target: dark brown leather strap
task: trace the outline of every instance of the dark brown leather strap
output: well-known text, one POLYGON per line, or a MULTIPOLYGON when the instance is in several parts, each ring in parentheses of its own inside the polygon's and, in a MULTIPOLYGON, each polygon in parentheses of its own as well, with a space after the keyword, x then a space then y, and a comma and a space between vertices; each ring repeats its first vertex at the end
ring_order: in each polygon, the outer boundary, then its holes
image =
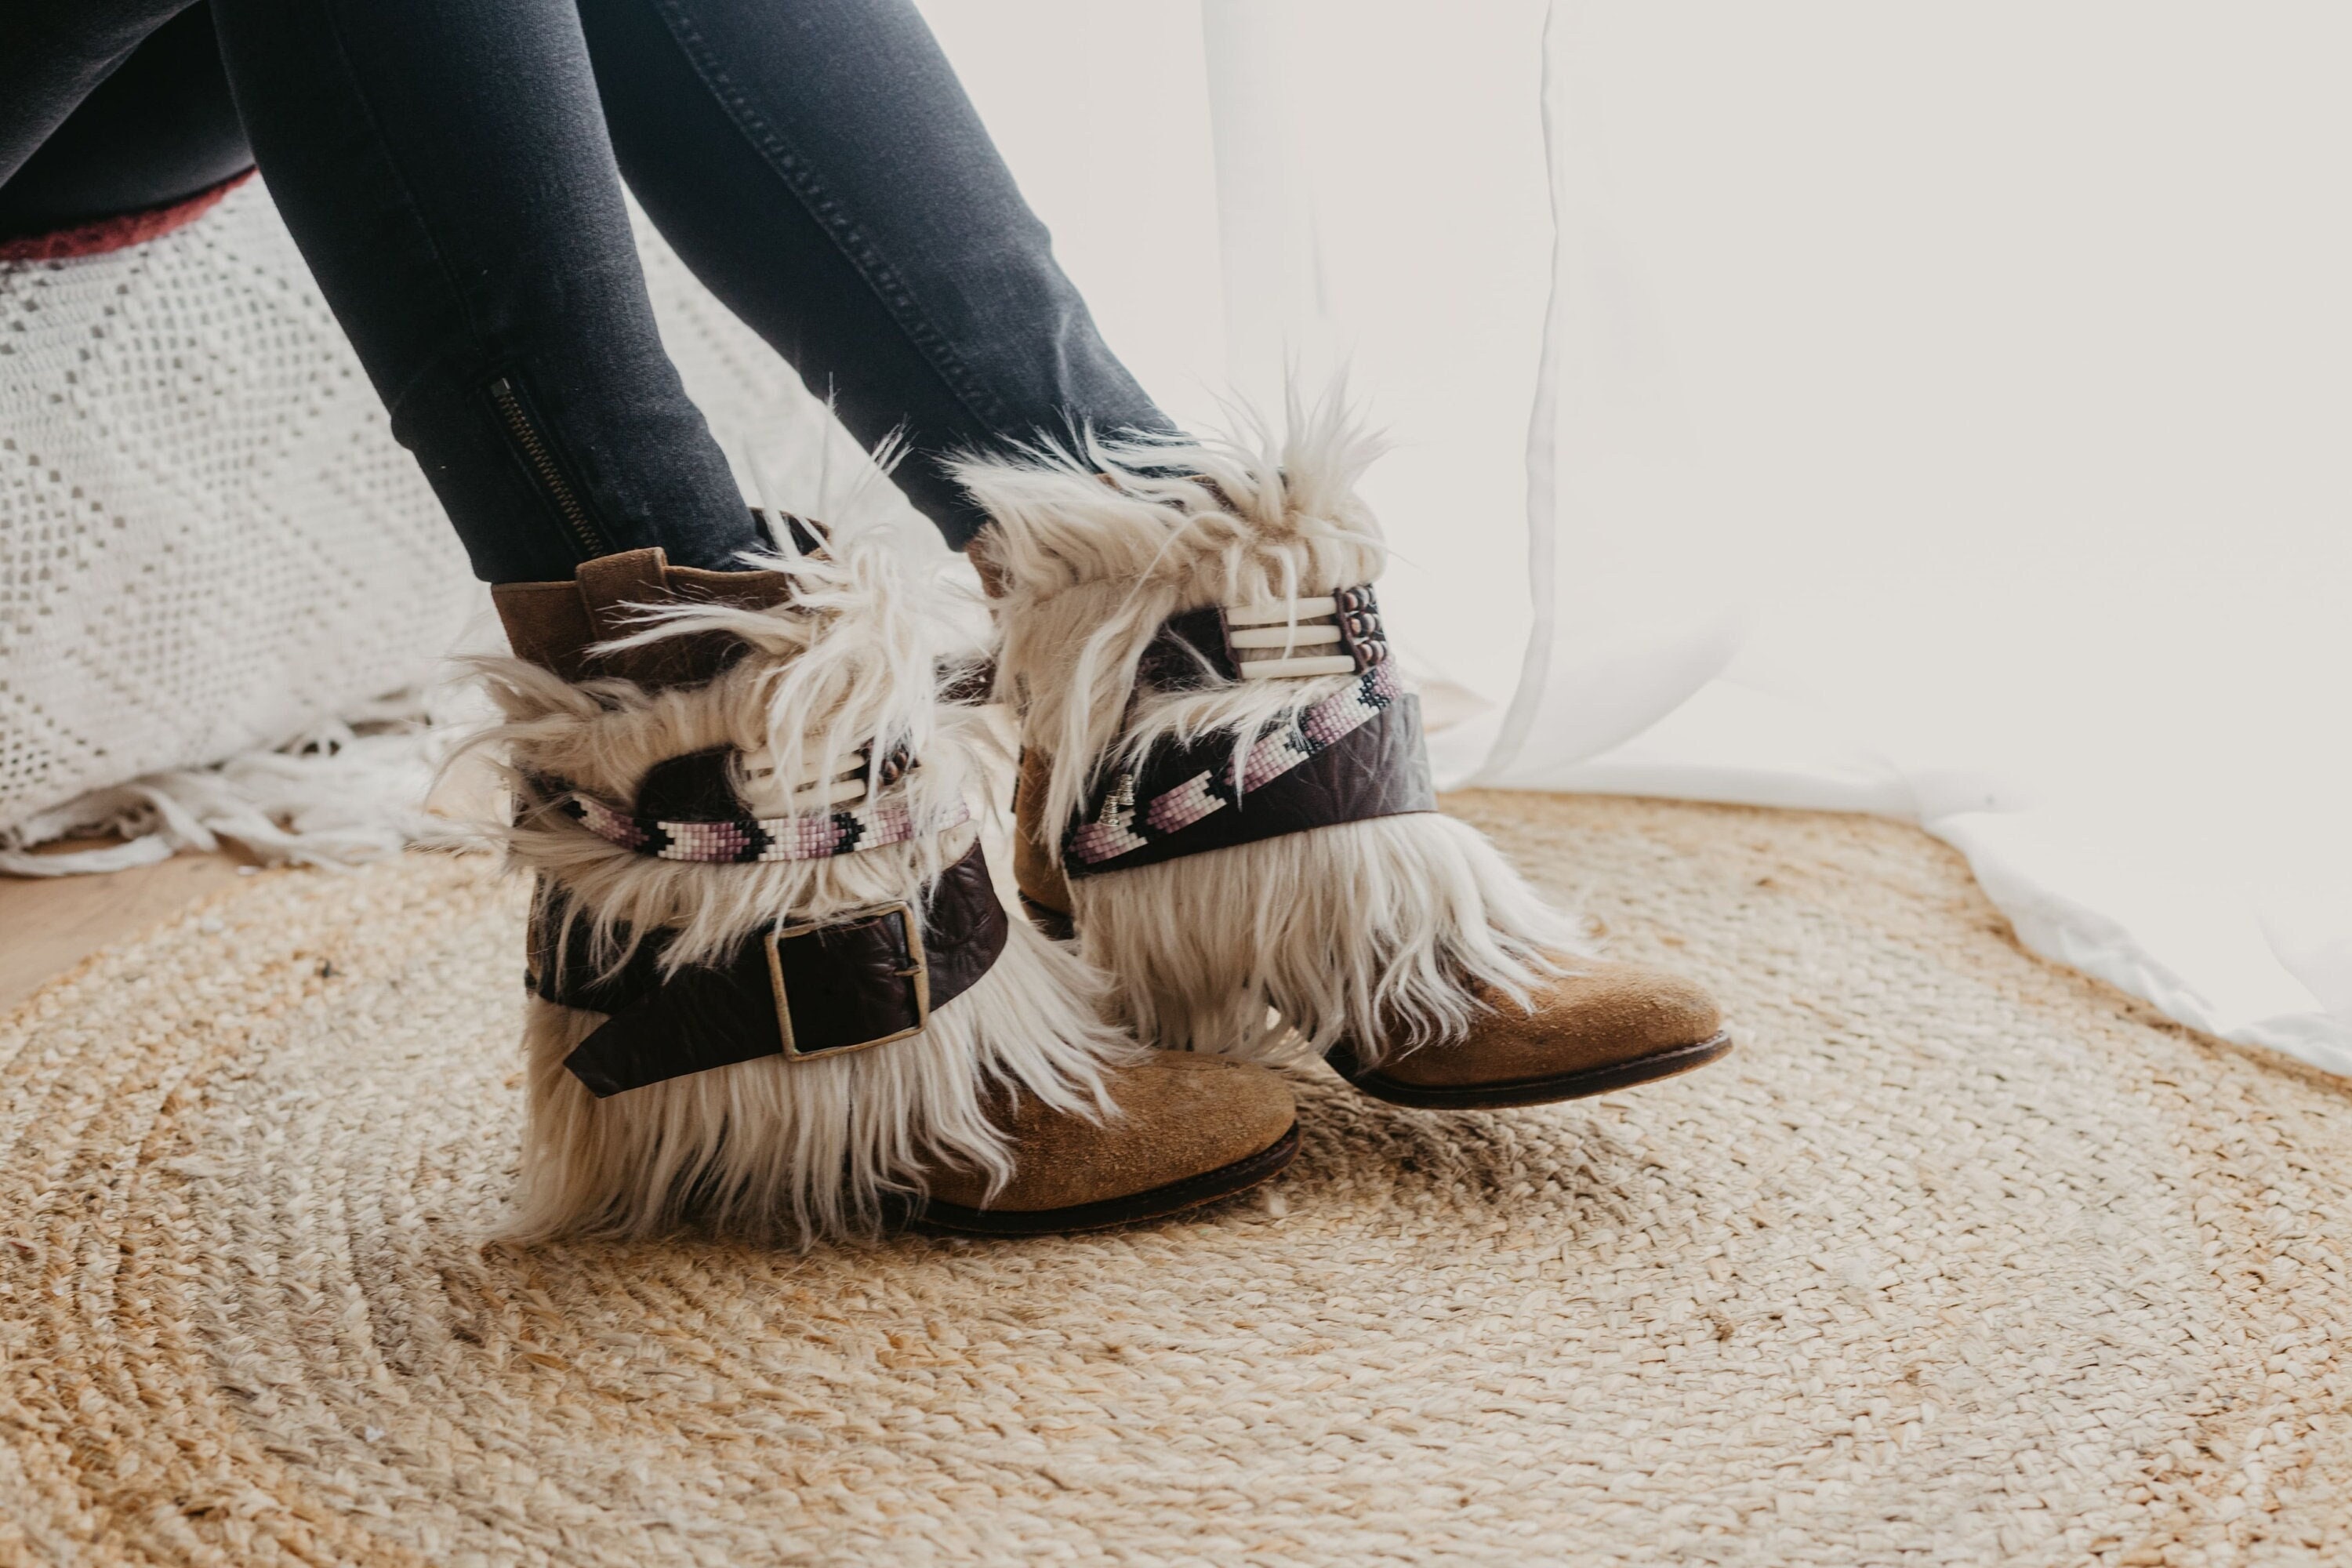
MULTIPOLYGON (((1202 774, 1232 805, 1166 832, 1143 820, 1129 824, 1138 841, 1122 853, 1096 862, 1066 851, 1061 869, 1074 879, 1353 821, 1431 810, 1437 807, 1416 697, 1407 694, 1394 700, 1374 718, 1276 778, 1235 798, 1230 792, 1233 738, 1219 733, 1192 743, 1156 749, 1136 775, 1135 796, 1141 801, 1202 774)), ((1099 813, 1102 799, 1097 795, 1090 806, 1099 813)))
MULTIPOLYGON (((1417 701, 1397 673, 1370 584, 1334 589, 1326 616, 1359 677, 1354 685, 1299 708, 1256 739, 1241 760, 1230 731, 1162 742, 1134 765, 1106 771, 1062 836, 1061 873, 1073 879, 1344 823, 1436 808, 1417 701)), ((1232 623, 1238 611, 1213 605, 1169 616, 1139 659, 1137 690, 1185 691, 1245 679, 1232 623)), ((1244 625, 1258 629, 1279 622, 1265 613, 1283 606, 1256 606, 1244 625)))
MULTIPOLYGON (((1330 659, 1331 642, 1312 643, 1325 654, 1276 660, 1286 666, 1355 663, 1356 683, 1302 707, 1252 742, 1245 757, 1234 757, 1234 733, 1164 740, 1136 763, 1104 773, 1061 837, 1061 873, 1083 878, 1382 816, 1438 809, 1421 729, 1421 700, 1403 688, 1369 582, 1336 589, 1318 615, 1318 626, 1335 626, 1345 658, 1330 659)), ((1262 633, 1279 623, 1278 605, 1249 606, 1250 644, 1237 642, 1234 608, 1213 605, 1168 616, 1136 667, 1136 692, 1192 691, 1250 679, 1239 647, 1269 647, 1262 633)), ((1283 670, 1267 680, 1311 671, 1283 670)))
POLYGON ((610 1016, 567 1058, 566 1066, 598 1098, 716 1068, 779 1054, 801 1060, 848 1053, 910 1036, 985 974, 1003 949, 1010 929, 978 843, 930 888, 918 922, 903 903, 864 910, 818 925, 785 923, 757 933, 724 963, 660 975, 661 940, 650 937, 616 973, 600 975, 576 949, 577 918, 560 892, 544 884, 532 919, 530 988, 544 1000, 610 1016))

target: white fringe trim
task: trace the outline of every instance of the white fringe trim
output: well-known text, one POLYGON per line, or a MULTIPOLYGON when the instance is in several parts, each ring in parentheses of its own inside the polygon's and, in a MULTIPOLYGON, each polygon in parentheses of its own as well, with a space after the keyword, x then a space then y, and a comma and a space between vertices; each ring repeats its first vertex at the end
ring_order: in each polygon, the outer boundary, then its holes
POLYGON ((105 872, 160 862, 183 850, 210 852, 230 843, 264 865, 346 866, 383 858, 413 844, 439 842, 451 826, 424 811, 426 795, 457 732, 447 723, 457 708, 451 694, 407 692, 389 697, 358 712, 324 723, 278 747, 242 753, 213 766, 162 772, 94 791, 0 830, 0 874, 43 878, 105 872), (41 845, 84 836, 122 839, 105 847, 50 854, 30 853, 41 845))

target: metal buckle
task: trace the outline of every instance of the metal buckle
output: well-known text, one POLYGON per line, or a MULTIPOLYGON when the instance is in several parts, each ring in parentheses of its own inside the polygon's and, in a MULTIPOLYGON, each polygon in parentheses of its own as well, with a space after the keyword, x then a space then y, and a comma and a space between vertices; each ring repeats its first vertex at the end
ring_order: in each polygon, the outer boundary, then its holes
POLYGON ((930 1000, 928 964, 919 931, 913 920, 911 904, 902 900, 874 906, 849 915, 775 929, 763 940, 782 1053, 788 1060, 818 1059, 853 1054, 921 1033, 930 1019, 930 1000), (782 964, 782 946, 787 941, 824 930, 884 919, 896 913, 913 967, 898 973, 909 983, 915 1004, 916 1021, 910 1027, 872 1038, 835 1047, 822 1047, 804 1051, 797 1047, 782 964))

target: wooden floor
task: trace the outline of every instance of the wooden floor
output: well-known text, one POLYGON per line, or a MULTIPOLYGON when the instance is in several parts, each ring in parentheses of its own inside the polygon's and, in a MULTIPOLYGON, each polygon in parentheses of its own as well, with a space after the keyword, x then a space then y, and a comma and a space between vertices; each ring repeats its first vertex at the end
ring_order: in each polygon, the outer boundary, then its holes
MULTIPOLYGON (((249 859, 232 849, 208 854, 184 853, 156 865, 120 872, 47 879, 26 879, 0 874, 0 1013, 4 1013, 51 979, 68 972, 100 948, 139 936, 242 875, 257 871, 249 859)), ((477 755, 440 775, 425 804, 427 811, 455 818, 481 819, 498 815, 503 785, 488 758, 477 755)), ((37 856, 100 847, 87 841, 66 841, 37 848, 37 856)))
POLYGON ((135 937, 164 921, 197 900, 234 880, 247 868, 233 855, 189 853, 152 866, 116 872, 42 879, 0 876, 0 1012, 7 1011, 50 979, 66 973, 100 947, 135 937))

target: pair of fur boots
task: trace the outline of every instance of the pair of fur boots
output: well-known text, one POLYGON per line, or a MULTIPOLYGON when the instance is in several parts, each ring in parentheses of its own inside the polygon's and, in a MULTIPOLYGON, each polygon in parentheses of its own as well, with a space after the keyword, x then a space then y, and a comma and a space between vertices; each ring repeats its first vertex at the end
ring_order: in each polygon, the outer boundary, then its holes
POLYGON ((1287 439, 1106 447, 962 466, 960 477, 992 518, 972 552, 992 591, 999 638, 995 687, 1021 730, 1013 873, 1025 919, 1009 918, 978 841, 993 741, 980 711, 943 698, 930 594, 882 540, 833 539, 726 574, 671 567, 653 550, 586 563, 572 581, 495 589, 516 658, 487 668, 514 809, 503 831, 512 858, 535 875, 527 1033, 529 1108, 517 1229, 524 1235, 638 1235, 692 1222, 805 1240, 866 1232, 897 1214, 952 1232, 1031 1235, 1151 1219, 1238 1192, 1278 1172, 1298 1143, 1293 1097, 1271 1065, 1320 1055, 1361 1091, 1409 1107, 1459 1109, 1532 1104, 1612 1089, 1699 1067, 1729 1048, 1711 1000, 1676 976, 1578 954, 1568 928, 1474 830, 1433 809, 1415 698, 1398 675, 1376 601, 1384 546, 1354 488, 1372 447, 1329 411, 1297 420, 1287 439))

